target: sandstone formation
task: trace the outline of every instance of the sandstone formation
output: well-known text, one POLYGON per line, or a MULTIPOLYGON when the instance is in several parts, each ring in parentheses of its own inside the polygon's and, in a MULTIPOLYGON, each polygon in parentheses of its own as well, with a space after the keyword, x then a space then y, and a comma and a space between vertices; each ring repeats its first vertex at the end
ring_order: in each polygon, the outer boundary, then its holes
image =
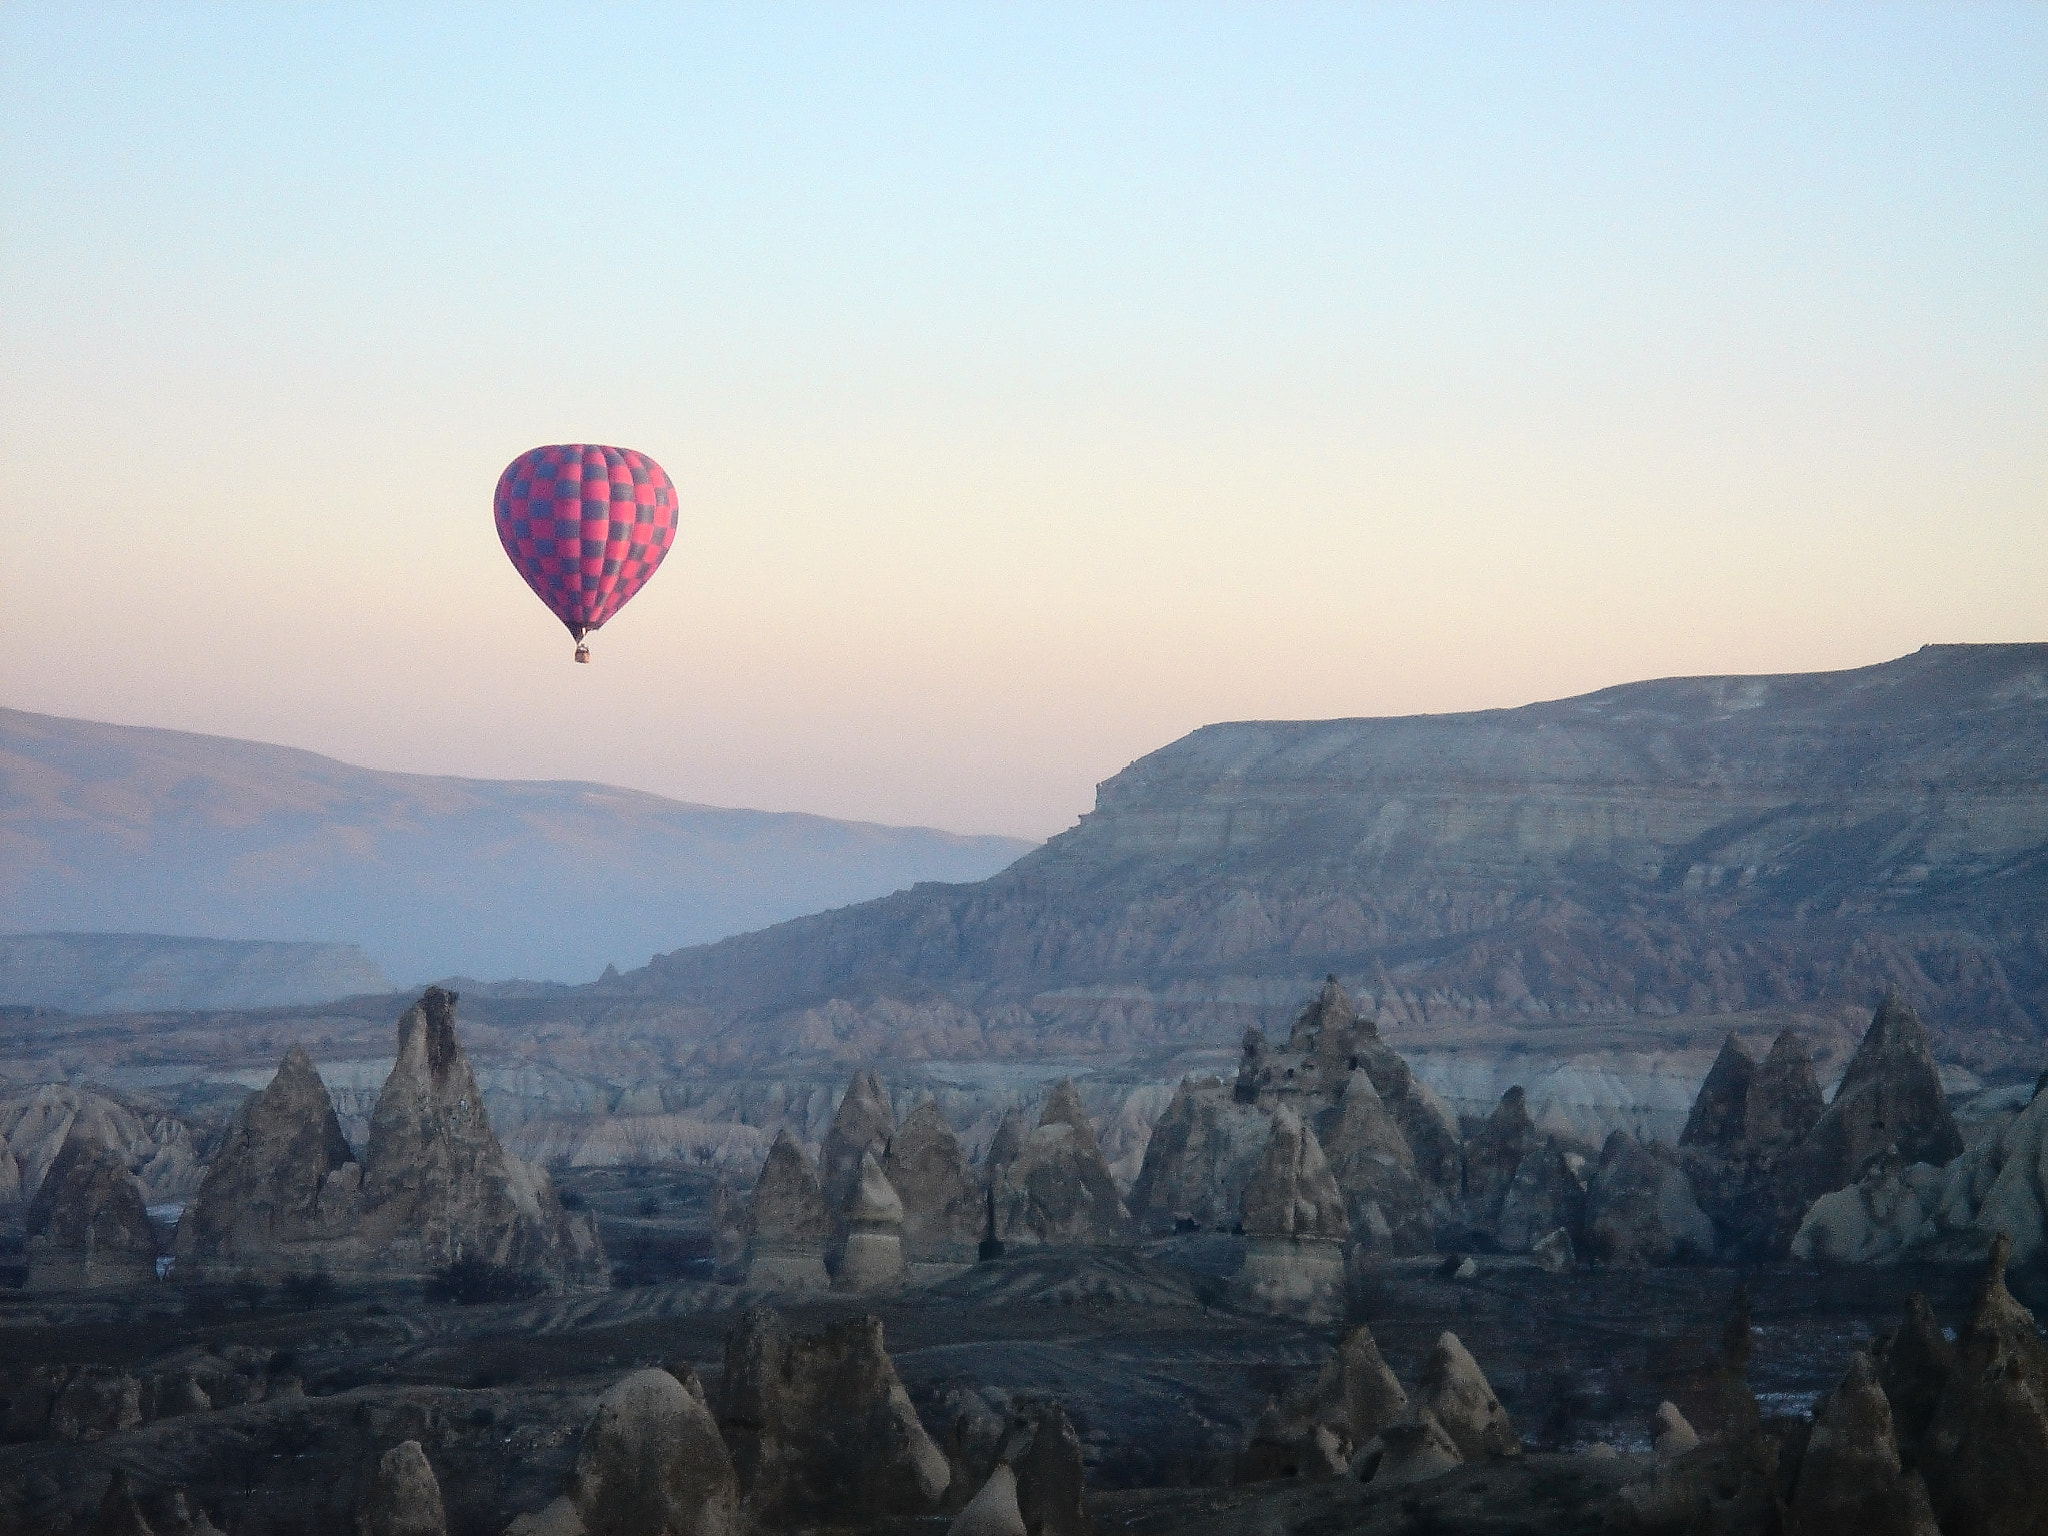
POLYGON ((322 1268, 329 1245, 346 1236, 362 1181, 362 1170, 341 1131, 331 1098, 304 1046, 292 1045, 269 1085, 243 1102, 211 1163, 197 1195, 180 1219, 176 1240, 178 1279, 224 1278, 238 1272, 274 1273, 322 1268))
POLYGON ((1693 1184, 1699 1202, 1716 1226, 1716 1247, 1729 1254, 1751 1258, 1781 1257, 1803 1212, 1819 1190, 1815 1186, 1817 1161, 1799 1151, 1826 1109, 1811 1057, 1797 1032, 1781 1030, 1762 1064, 1754 1064, 1730 1034, 1700 1091, 1680 1142, 1680 1160, 1693 1184))
POLYGON ((336 1267, 420 1275, 468 1258, 543 1277, 557 1286, 601 1284, 610 1278, 592 1220, 564 1211, 546 1174, 505 1152, 491 1126, 473 1070, 454 1029, 456 994, 431 986, 398 1022, 398 1057, 372 1112, 359 1204, 336 1267))
POLYGON ((1453 1332, 1442 1333, 1423 1366, 1416 1401, 1431 1413, 1466 1461, 1520 1456, 1522 1447, 1511 1421, 1476 1362, 1453 1332))
POLYGON ((1343 1200, 1314 1135, 1290 1109, 1276 1110, 1264 1155, 1242 1198, 1242 1227, 1249 1242, 1244 1264, 1232 1285, 1235 1298, 1249 1308, 1315 1321, 1335 1319, 1343 1313, 1345 1277, 1343 1245, 1350 1234, 1343 1200))
POLYGON ((1353 1239, 1369 1249, 1397 1254, 1429 1251, 1435 1237, 1431 1192, 1420 1176, 1414 1152, 1396 1117, 1381 1097, 1370 1074, 1362 1066, 1353 1069, 1345 1080, 1334 1117, 1325 1114, 1324 1150, 1339 1188, 1343 1192, 1353 1239))
POLYGON ((1368 1250, 1384 1254, 1426 1252, 1434 1245, 1440 1208, 1459 1192, 1460 1154, 1454 1119, 1360 1013, 1347 991, 1333 976, 1297 1019, 1284 1049, 1275 1049, 1257 1029, 1247 1032, 1236 1082, 1227 1089, 1218 1079, 1183 1080, 1153 1131, 1132 1194, 1132 1213, 1147 1231, 1226 1229, 1238 1223, 1244 1192, 1264 1154, 1274 1117, 1285 1110, 1316 1135, 1345 1202, 1351 1237, 1368 1250))
POLYGON ((1680 1410, 1673 1404, 1667 1401, 1660 1404, 1653 1418, 1652 1449, 1659 1460, 1670 1460, 1691 1450, 1699 1444, 1699 1436, 1680 1410))
POLYGON ((506 1536, 731 1536, 740 1529, 738 1478, 717 1424, 702 1399, 667 1371, 643 1368, 614 1385, 600 1399, 585 1429, 566 1494, 540 1513, 514 1520, 506 1536))
POLYGON ((1697 1203, 1685 1171, 1663 1147, 1641 1144, 1622 1131, 1610 1134, 1586 1193, 1586 1234, 1589 1253, 1607 1263, 1625 1266, 1649 1266, 1677 1262, 1710 1260, 1714 1254, 1714 1227, 1697 1203))
POLYGON ((905 1261, 916 1263, 973 1263, 984 1222, 983 1202, 958 1141, 934 1100, 928 1098, 909 1113, 890 1140, 881 1169, 903 1204, 901 1243, 905 1261))
POLYGON ((1943 1091, 1925 1028, 1914 1009, 1894 991, 1880 1005, 1831 1102, 1804 1142, 1802 1152, 1816 1160, 1816 1182, 1830 1190, 1850 1184, 1877 1159, 1888 1154, 1905 1161, 1944 1165, 1962 1151, 1962 1141, 1943 1091))
POLYGON ((1791 1526, 1803 1536, 1940 1536, 1921 1475, 1902 1469, 1890 1406, 1877 1381, 1868 1355, 1856 1353, 1843 1383, 1816 1408, 1788 1511, 1791 1526))
POLYGON ((935 1510, 951 1479, 950 1464, 923 1429, 883 1345, 881 1323, 872 1317, 853 1318, 811 1335, 790 1337, 774 1312, 755 1308, 727 1338, 719 1422, 736 1467, 748 1517, 759 1527, 775 1528, 805 1521, 843 1523, 880 1516, 927 1514, 935 1510))
POLYGON ((1097 1139, 1069 1079, 1053 1090, 1038 1124, 992 1186, 997 1236, 1006 1246, 1091 1245, 1129 1241, 1134 1227, 1104 1160, 1097 1139))
POLYGON ((438 1481, 418 1440, 407 1440, 385 1452, 378 1462, 368 1495, 356 1523, 357 1536, 447 1536, 447 1522, 438 1481))
POLYGON ((154 1536, 153 1530, 141 1511, 126 1471, 118 1466, 110 1477, 109 1485, 85 1536, 154 1536))
POLYGON ((1229 1231, 1237 1221, 1243 1191, 1264 1152, 1270 1129, 1269 1116, 1254 1107, 1237 1101, 1219 1079, 1183 1078, 1154 1129, 1129 1201, 1133 1218, 1148 1232, 1200 1229, 1229 1231))
POLYGON ((1465 1459, 1457 1443, 1427 1406, 1414 1405, 1380 1431, 1381 1452, 1370 1469, 1369 1481, 1375 1489, 1400 1487, 1437 1477, 1458 1467, 1465 1459))
POLYGON ((1013 1468, 1020 1516, 1030 1536, 1087 1536, 1092 1526, 1084 1506, 1085 1478, 1082 1449, 1077 1432, 1061 1405, 1049 1400, 1027 1400, 1016 1405, 1007 1420, 998 1448, 998 1464, 1013 1468))
POLYGON ((823 1289, 830 1283, 824 1259, 833 1224, 816 1171, 796 1141, 786 1130, 779 1132, 754 1186, 749 1206, 746 1248, 746 1271, 748 1284, 771 1289, 823 1289))
POLYGON ((0 1097, 0 1146, 12 1154, 22 1202, 31 1201, 72 1130, 77 1129, 104 1144, 137 1176, 148 1205, 185 1201, 197 1187, 202 1173, 200 1151, 190 1128, 181 1119, 143 1100, 103 1089, 86 1089, 59 1082, 0 1097))
POLYGON ((986 1185, 992 1188, 999 1184, 1004 1173, 1021 1153, 1029 1132, 1022 1108, 1012 1107, 1003 1114, 985 1155, 984 1174, 986 1185))
POLYGON ((74 1126, 41 1182, 25 1216, 28 1259, 28 1284, 31 1289, 134 1286, 156 1281, 157 1241, 148 1219, 141 1186, 119 1157, 82 1126, 74 1126))
POLYGON ((1830 1264, 1885 1264, 1909 1257, 1952 1259, 1983 1254, 1998 1235, 2009 1237, 2016 1262, 2030 1263, 2048 1249, 2048 1096, 2038 1088, 2026 1107, 1942 1168, 1884 1157, 1854 1185, 1819 1197, 1808 1210, 1791 1243, 1794 1257, 1830 1264))
POLYGON ((842 1219, 846 1234, 840 1264, 833 1280, 834 1288, 845 1291, 877 1290, 899 1283, 905 1274, 901 1237, 905 1206, 885 1176, 872 1151, 863 1154, 859 1182, 855 1185, 842 1219))
POLYGON ((1732 1032, 1726 1036, 1720 1051, 1701 1085, 1680 1138, 1680 1146, 1701 1145, 1724 1151, 1742 1138, 1748 1095, 1756 1074, 1756 1064, 1732 1032))
POLYGON ((953 1519, 947 1527, 947 1536, 1030 1536, 1019 1506, 1015 1474, 1007 1463, 999 1462, 974 1497, 953 1519))
POLYGON ((877 1074, 870 1070, 855 1072, 840 1100, 820 1149, 819 1174, 827 1204, 835 1219, 833 1258, 844 1241, 845 1231, 840 1219, 862 1178, 862 1159, 868 1155, 883 1157, 896 1126, 886 1089, 877 1074))
POLYGON ((1340 1474, 1353 1453, 1369 1445, 1408 1408, 1408 1397, 1381 1355, 1370 1329, 1361 1323, 1343 1338, 1333 1359, 1324 1366, 1311 1385, 1267 1406, 1236 1463, 1235 1476, 1239 1483, 1340 1474), (1329 1470, 1334 1455, 1336 1471, 1329 1470))

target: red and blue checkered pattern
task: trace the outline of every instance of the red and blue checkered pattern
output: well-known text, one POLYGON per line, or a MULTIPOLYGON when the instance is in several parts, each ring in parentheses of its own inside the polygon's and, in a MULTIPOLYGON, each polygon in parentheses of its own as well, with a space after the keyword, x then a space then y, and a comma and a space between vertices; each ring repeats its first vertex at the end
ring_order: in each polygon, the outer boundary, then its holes
POLYGON ((505 551, 528 584, 579 641, 615 615, 660 566, 674 540, 678 500, 671 480, 656 462, 641 453, 609 446, 576 444, 539 447, 520 456, 502 473, 495 495, 496 526, 505 551))

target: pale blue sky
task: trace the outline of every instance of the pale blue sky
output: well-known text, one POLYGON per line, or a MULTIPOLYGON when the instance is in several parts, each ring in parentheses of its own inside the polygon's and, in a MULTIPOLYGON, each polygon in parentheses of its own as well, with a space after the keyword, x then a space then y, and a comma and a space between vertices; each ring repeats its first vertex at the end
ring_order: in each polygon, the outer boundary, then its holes
POLYGON ((1189 6, 17 6, 1 11, 0 698, 24 708, 281 740, 396 769, 601 778, 695 799, 1041 835, 1087 807, 1095 780, 1205 720, 1489 707, 1671 672, 1795 670, 1873 662, 1933 640, 2044 638, 2048 594, 2048 6, 1189 6), (494 545, 488 496, 504 461, 537 442, 616 442, 655 454, 682 491, 679 551, 582 667, 494 545))

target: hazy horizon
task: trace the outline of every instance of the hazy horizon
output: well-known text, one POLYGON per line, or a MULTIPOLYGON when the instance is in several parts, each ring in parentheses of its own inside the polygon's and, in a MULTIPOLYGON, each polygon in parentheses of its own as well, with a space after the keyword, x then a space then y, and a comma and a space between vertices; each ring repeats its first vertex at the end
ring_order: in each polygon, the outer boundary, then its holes
POLYGON ((2040 639, 2048 621, 2048 11, 2037 6, 778 8, 85 8, 19 5, 0 13, 0 282, 0 698, 27 711, 284 743, 384 771, 607 782, 692 802, 1039 838, 1064 829, 1124 764, 1206 722, 1441 712, 1522 704, 1658 676, 1815 671, 1879 663, 1929 643, 2040 639), (658 458, 680 490, 678 549, 581 666, 496 544, 489 501, 499 470, 531 445, 620 443, 658 458))

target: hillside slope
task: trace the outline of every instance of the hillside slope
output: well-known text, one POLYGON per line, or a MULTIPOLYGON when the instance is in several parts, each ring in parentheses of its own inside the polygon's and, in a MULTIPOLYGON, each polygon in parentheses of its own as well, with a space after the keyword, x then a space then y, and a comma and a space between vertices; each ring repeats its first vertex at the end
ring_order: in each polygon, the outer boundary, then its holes
POLYGON ((149 932, 356 943, 399 982, 456 973, 584 981, 604 967, 935 879, 972 880, 997 871, 1031 846, 1021 840, 695 805, 594 783, 473 780, 374 772, 303 751, 224 738, 92 723, 0 709, 0 928, 15 931, 149 932))
POLYGON ((767 1049, 934 1054, 1120 1048, 1229 1036, 1245 1023, 1273 1019, 1324 969, 1341 972, 1398 1028, 1493 1022, 1523 1034, 1597 1023, 1786 1010, 1855 1015, 1886 985, 1902 985, 1933 1021, 1949 1059, 1993 1072, 2037 1070, 2048 1019, 2048 645, 1931 646, 1895 662, 1839 673, 1659 680, 1521 708, 1449 716, 1210 725, 1138 761, 1100 787, 1095 812, 1001 874, 973 886, 931 886, 665 956, 596 990, 676 1019, 715 1056, 767 1049))

